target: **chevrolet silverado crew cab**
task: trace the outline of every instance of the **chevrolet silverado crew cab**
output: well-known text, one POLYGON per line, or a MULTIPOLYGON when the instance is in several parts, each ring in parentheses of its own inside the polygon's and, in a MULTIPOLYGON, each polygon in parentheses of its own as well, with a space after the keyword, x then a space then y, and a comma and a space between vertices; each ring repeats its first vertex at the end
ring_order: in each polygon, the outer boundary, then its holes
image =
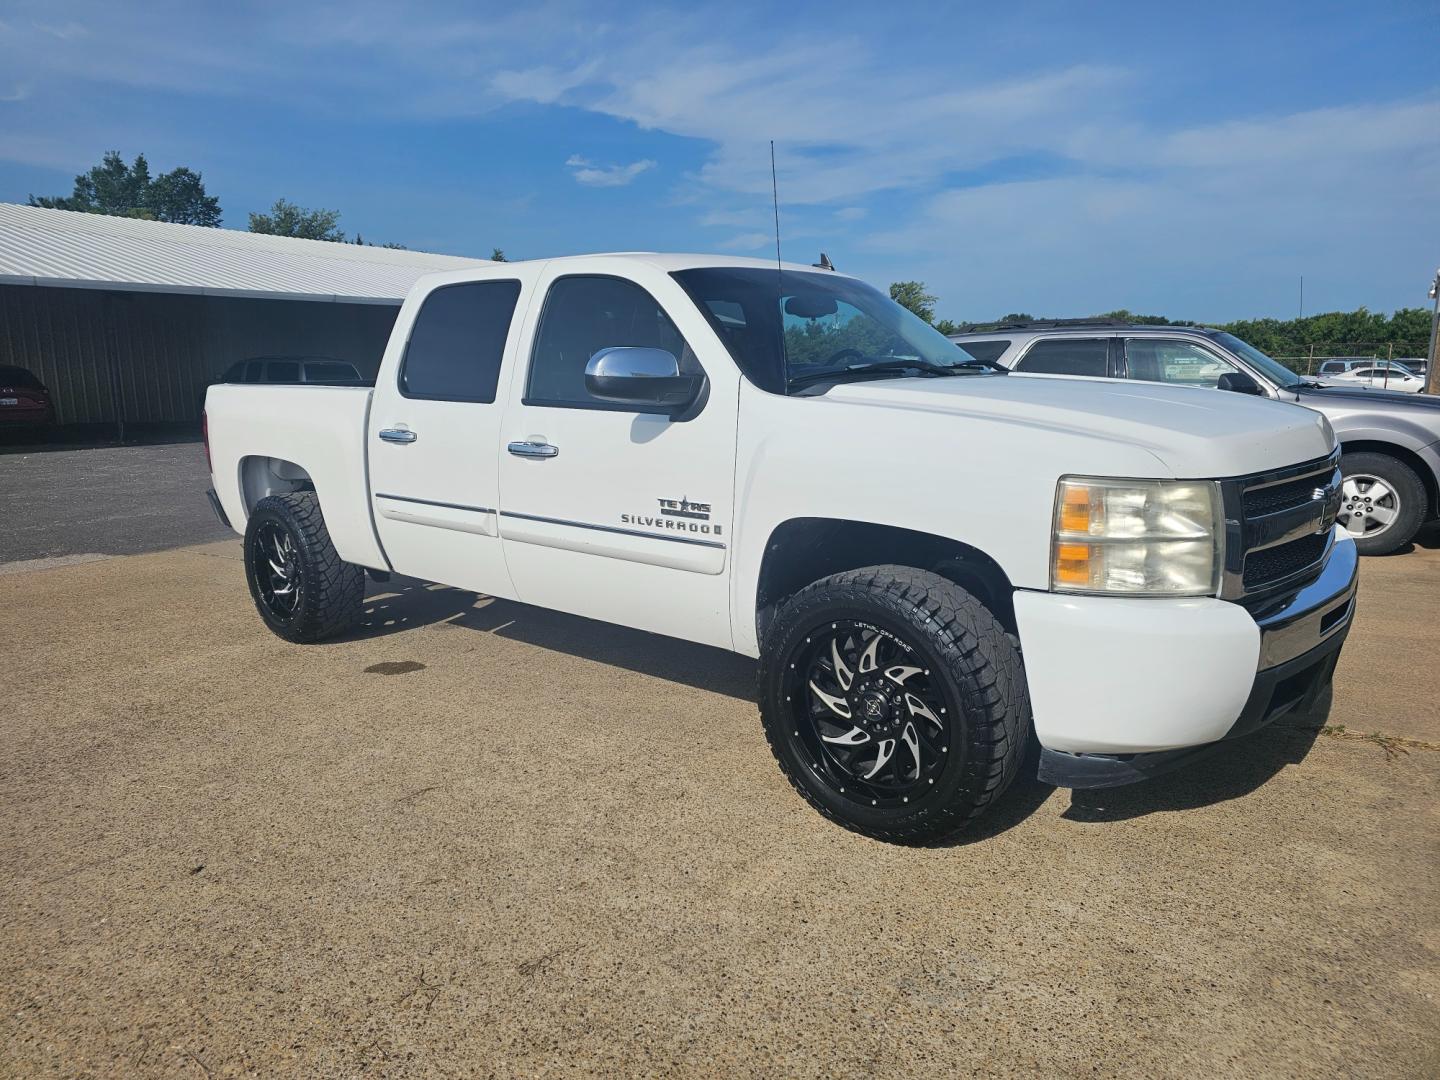
POLYGON ((931 842, 959 830, 998 800, 1038 742, 1038 775, 1061 786, 1108 786, 1149 777, 1306 703, 1327 684, 1353 614, 1356 544, 1334 524, 1340 492, 1336 438, 1323 415, 1284 403, 1161 386, 1012 377, 983 365, 872 287, 832 271, 721 257, 626 254, 480 266, 421 279, 402 305, 374 387, 214 385, 207 399, 208 450, 217 510, 244 535, 244 569, 259 615, 276 634, 299 643, 341 634, 360 620, 365 577, 397 573, 724 648, 757 658, 760 719, 782 771, 813 807, 846 826, 886 841, 931 842))

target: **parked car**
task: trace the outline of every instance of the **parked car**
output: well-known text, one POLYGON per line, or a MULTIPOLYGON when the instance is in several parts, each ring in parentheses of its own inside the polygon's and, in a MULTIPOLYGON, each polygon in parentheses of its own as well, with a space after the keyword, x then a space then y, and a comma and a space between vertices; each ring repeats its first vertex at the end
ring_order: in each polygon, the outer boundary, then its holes
POLYGON ((0 431, 37 428, 54 422, 53 402, 49 391, 32 372, 25 368, 11 365, 0 365, 0 431))
POLYGON ((1342 448, 1341 467, 1345 477, 1341 521, 1363 554, 1386 554, 1406 545, 1423 524, 1440 516, 1440 397, 1340 382, 1339 377, 1318 380, 1302 377, 1239 338, 1220 330, 1202 327, 1135 325, 1106 321, 1064 320, 996 325, 952 336, 967 352, 976 350, 1016 373, 1136 380, 1233 391, 1299 404, 1323 413, 1333 426, 1342 448))
POLYGON ((1321 381, 1335 385, 1354 385, 1391 390, 1408 393, 1421 393, 1425 388, 1425 379, 1396 362, 1385 366, 1356 366, 1342 373, 1324 376, 1321 381))
POLYGON ((252 358, 236 362, 224 374, 219 381, 226 383, 303 384, 318 384, 336 386, 364 386, 370 384, 350 362, 327 357, 301 356, 274 356, 252 358))
POLYGON ((1381 360, 1372 356, 1367 357, 1333 357, 1322 360, 1316 370, 1317 376, 1325 376, 1342 374, 1354 368, 1364 366, 1387 365, 1392 361, 1381 360))
MULTIPOLYGON (((401 308, 374 389, 214 385, 206 402, 213 505, 244 537, 244 571, 260 618, 281 638, 304 643, 343 633, 363 618, 364 577, 395 572, 757 656, 761 721, 782 771, 813 807, 851 828, 889 841, 933 841, 952 834, 992 806, 1020 770, 1032 730, 1040 743, 1040 776, 1066 786, 1114 786, 1160 773, 1309 702, 1328 682, 1351 619, 1357 572, 1354 541, 1332 525, 1341 499, 1337 443, 1324 417, 1288 404, 1152 387, 1011 378, 975 360, 880 291, 836 272, 741 258, 625 254, 484 265, 420 279, 401 308)), ((609 763, 611 772, 651 768, 639 745, 609 763)), ((538 683, 534 714, 509 719, 532 724, 547 714, 538 683)))

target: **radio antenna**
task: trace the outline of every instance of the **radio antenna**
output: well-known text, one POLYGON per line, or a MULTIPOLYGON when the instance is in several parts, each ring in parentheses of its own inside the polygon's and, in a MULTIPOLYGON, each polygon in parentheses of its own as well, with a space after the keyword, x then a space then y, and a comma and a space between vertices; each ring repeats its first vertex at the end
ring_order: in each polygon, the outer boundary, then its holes
POLYGON ((773 138, 770 142, 770 155, 772 170, 772 200, 774 212, 776 246, 777 266, 777 275, 781 273, 782 268, 780 234, 780 226, 778 204, 778 184, 776 171, 775 146, 773 138))

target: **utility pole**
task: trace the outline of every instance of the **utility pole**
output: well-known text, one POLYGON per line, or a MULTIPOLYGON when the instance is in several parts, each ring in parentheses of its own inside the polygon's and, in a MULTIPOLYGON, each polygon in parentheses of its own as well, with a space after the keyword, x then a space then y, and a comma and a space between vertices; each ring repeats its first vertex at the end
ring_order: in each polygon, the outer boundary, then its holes
POLYGON ((1434 304, 1432 316, 1432 327, 1427 355, 1428 362, 1425 392, 1432 394, 1440 392, 1440 373, 1437 373, 1436 361, 1437 357, 1437 335, 1440 335, 1440 268, 1438 268, 1430 286, 1428 295, 1434 304))

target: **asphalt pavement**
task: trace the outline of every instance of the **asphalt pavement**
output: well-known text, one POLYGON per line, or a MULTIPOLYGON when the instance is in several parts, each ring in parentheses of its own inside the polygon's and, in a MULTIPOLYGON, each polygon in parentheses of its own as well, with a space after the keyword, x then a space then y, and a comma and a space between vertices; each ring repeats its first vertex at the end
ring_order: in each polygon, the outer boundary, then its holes
POLYGON ((40 559, 78 561, 83 557, 136 554, 216 540, 232 535, 216 519, 204 494, 210 483, 199 440, 155 445, 56 450, 12 451, 0 455, 0 571, 10 564, 40 559))

